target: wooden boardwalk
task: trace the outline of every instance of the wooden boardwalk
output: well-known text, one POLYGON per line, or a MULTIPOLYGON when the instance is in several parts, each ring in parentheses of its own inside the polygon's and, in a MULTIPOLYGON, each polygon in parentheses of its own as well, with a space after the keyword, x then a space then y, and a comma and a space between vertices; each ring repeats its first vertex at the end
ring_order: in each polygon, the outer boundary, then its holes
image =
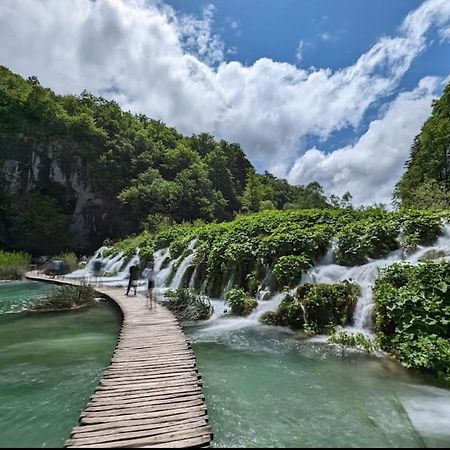
MULTIPOLYGON (((102 379, 66 444, 67 448, 178 448, 209 447, 212 439, 212 430, 208 424, 207 411, 203 394, 201 378, 197 370, 195 357, 177 320, 166 308, 157 303, 150 311, 143 296, 125 296, 123 288, 95 287, 97 292, 115 302, 123 312, 123 321, 118 343, 109 366, 103 375, 102 379)), ((67 279, 52 279, 32 272, 25 276, 31 280, 76 285, 75 281, 67 279)))

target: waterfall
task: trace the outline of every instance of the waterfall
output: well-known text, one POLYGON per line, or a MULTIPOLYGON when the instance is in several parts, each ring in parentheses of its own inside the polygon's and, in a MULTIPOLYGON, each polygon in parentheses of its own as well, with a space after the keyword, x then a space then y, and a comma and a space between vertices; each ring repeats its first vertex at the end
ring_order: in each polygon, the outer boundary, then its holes
POLYGON ((191 254, 184 258, 177 270, 177 271, 171 283, 170 287, 173 289, 177 289, 181 286, 181 282, 186 271, 192 264, 195 255, 196 254, 192 253, 191 254))
POLYGON ((129 269, 131 266, 140 262, 139 257, 135 255, 131 258, 127 258, 123 253, 114 254, 107 257, 101 257, 102 254, 108 247, 102 247, 95 252, 95 256, 87 262, 86 267, 73 272, 67 276, 68 278, 79 279, 84 279, 89 281, 94 280, 99 283, 112 286, 124 286, 128 280, 129 274, 129 269), (102 264, 101 277, 95 277, 94 264, 95 260, 100 260, 102 264))
POLYGON ((169 256, 169 251, 167 248, 158 251, 154 253, 153 257, 154 263, 154 268, 155 272, 159 272, 164 262, 169 256))
MULTIPOLYGON (((325 255, 318 264, 303 275, 299 283, 324 284, 330 284, 350 280, 359 285, 360 292, 354 313, 353 324, 347 329, 352 332, 362 332, 371 337, 373 303, 372 292, 372 287, 379 274, 380 270, 396 262, 405 261, 415 265, 426 258, 450 262, 450 225, 445 225, 442 234, 433 246, 421 247, 409 255, 402 248, 389 254, 386 258, 370 260, 365 264, 352 267, 342 266, 335 263, 335 255, 337 243, 337 239, 333 238, 325 255)), ((235 329, 241 327, 256 326, 263 314, 269 311, 276 311, 286 294, 271 292, 271 279, 272 275, 269 267, 264 265, 265 272, 263 280, 257 291, 258 306, 247 318, 231 317, 223 299, 210 299, 214 308, 214 312, 210 320, 212 330, 235 329)), ((193 287, 197 274, 194 264, 196 240, 192 240, 187 247, 194 251, 180 263, 179 258, 171 260, 166 264, 171 255, 168 249, 161 249, 154 253, 154 265, 157 276, 156 282, 157 292, 161 294, 168 288, 176 289, 182 285, 193 287), (169 279, 174 267, 179 264, 177 270, 169 284, 169 279)), ((126 284, 129 274, 129 267, 139 261, 139 257, 135 256, 130 259, 119 253, 104 258, 100 257, 107 247, 101 247, 95 254, 94 258, 102 261, 105 274, 109 274, 114 276, 102 276, 97 280, 108 285, 122 286, 126 284)), ((87 264, 85 269, 81 269, 68 276, 76 278, 89 278, 93 276, 93 259, 87 264)), ((225 290, 232 288, 234 281, 231 275, 226 283, 225 290)), ((205 281, 201 289, 206 289, 205 281)), ((295 294, 295 289, 290 292, 295 294)))

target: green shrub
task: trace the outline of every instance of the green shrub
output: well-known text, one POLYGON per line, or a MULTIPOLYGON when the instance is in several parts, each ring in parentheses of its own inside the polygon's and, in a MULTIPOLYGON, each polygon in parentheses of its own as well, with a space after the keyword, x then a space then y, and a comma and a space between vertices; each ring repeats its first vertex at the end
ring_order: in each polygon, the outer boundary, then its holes
POLYGON ((324 332, 333 327, 346 325, 351 321, 354 309, 359 293, 359 289, 357 285, 348 281, 329 285, 321 284, 316 285, 304 284, 298 288, 295 295, 287 294, 281 303, 277 311, 274 315, 269 315, 262 317, 267 325, 269 323, 277 325, 288 326, 294 329, 304 329, 316 333, 324 332))
POLYGON ((79 286, 62 286, 47 296, 39 303, 30 309, 34 311, 47 311, 66 310, 87 308, 95 304, 96 293, 92 287, 88 285, 81 285, 79 286))
POLYGON ((350 333, 346 331, 341 331, 339 332, 334 332, 328 337, 328 342, 340 345, 344 347, 348 347, 357 348, 365 351, 369 353, 379 351, 379 347, 377 343, 366 336, 362 333, 350 333))
POLYGON ((450 263, 427 261, 415 266, 404 263, 394 264, 382 271, 374 286, 374 297, 375 307, 374 311, 376 332, 382 348, 390 352, 406 366, 420 370, 430 372, 450 380, 449 373, 443 369, 443 365, 447 358, 448 344, 450 340, 450 263))
POLYGON ((338 234, 338 241, 336 253, 336 259, 339 264, 349 266, 360 265, 366 263, 368 258, 381 258, 385 257, 391 252, 399 248, 399 244, 397 240, 399 233, 399 227, 396 218, 392 218, 391 220, 381 219, 374 221, 374 219, 361 221, 346 227, 338 234))
POLYGON ((0 250, 0 279, 5 280, 16 280, 21 279, 28 268, 31 260, 31 258, 29 254, 18 252, 5 252, 0 250))
POLYGON ((233 314, 241 316, 247 316, 256 308, 258 304, 257 300, 248 296, 243 289, 231 289, 225 293, 226 302, 231 308, 233 314))
POLYGON ((287 294, 281 302, 277 311, 275 314, 275 317, 271 317, 273 324, 285 326, 288 326, 294 329, 299 329, 304 328, 306 321, 305 309, 302 303, 299 298, 291 295, 287 294))
POLYGON ((418 245, 428 246, 434 243, 442 232, 442 221, 439 215, 435 213, 425 212, 420 212, 408 211, 401 220, 402 232, 402 246, 409 251, 414 251, 418 245))
POLYGON ((289 255, 280 257, 274 267, 273 271, 273 275, 277 281, 278 286, 282 288, 285 287, 293 287, 299 284, 302 274, 312 267, 312 261, 308 258, 302 255, 300 256, 289 255))
POLYGON ((301 286, 298 291, 298 295, 305 309, 306 315, 306 321, 310 328, 317 332, 324 332, 329 326, 346 325, 351 322, 359 293, 360 293, 359 287, 354 283, 347 281, 330 285, 322 284, 301 286))
POLYGON ((200 320, 206 320, 212 315, 213 311, 210 301, 207 297, 199 295, 192 289, 186 288, 181 288, 183 289, 170 290, 165 293, 166 299, 164 304, 177 318, 180 322, 192 322, 200 320))

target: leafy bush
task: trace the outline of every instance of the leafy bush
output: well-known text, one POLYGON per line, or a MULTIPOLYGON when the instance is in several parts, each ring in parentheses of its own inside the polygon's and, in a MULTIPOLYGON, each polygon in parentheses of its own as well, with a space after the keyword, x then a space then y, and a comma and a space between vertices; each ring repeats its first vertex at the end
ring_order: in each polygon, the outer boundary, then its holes
POLYGON ((298 295, 305 309, 307 323, 314 331, 319 332, 326 330, 329 326, 346 325, 351 322, 359 293, 359 287, 354 283, 347 281, 329 285, 324 284, 312 285, 304 285, 298 288, 298 295))
POLYGON ((18 252, 8 252, 0 251, 0 279, 7 280, 14 280, 21 279, 28 268, 31 258, 29 254, 18 252))
POLYGON ((329 285, 323 284, 313 285, 309 284, 305 284, 299 287, 294 295, 288 293, 281 303, 277 311, 274 315, 267 315, 263 316, 263 323, 286 326, 296 329, 303 329, 317 333, 323 332, 335 326, 348 324, 351 320, 359 292, 358 286, 348 281, 329 285))
POLYGON ((39 303, 30 309, 34 311, 49 311, 66 310, 86 308, 92 306, 95 302, 96 293, 90 285, 81 285, 79 286, 62 286, 50 294, 39 303))
POLYGON ((397 240, 399 229, 398 223, 394 220, 377 219, 377 221, 367 220, 359 222, 356 224, 351 224, 338 234, 338 243, 336 253, 337 263, 348 266, 360 265, 367 262, 367 258, 379 258, 386 257, 390 252, 399 248, 399 244, 397 240))
POLYGON ((382 271, 374 286, 375 316, 375 324, 381 346, 386 350, 390 352, 408 367, 433 373, 450 381, 450 366, 447 359, 450 339, 450 263, 427 261, 415 266, 404 263, 394 264, 382 271), (447 360, 447 371, 444 367, 447 360))
POLYGON ((177 318, 180 322, 192 322, 200 320, 206 320, 212 315, 213 311, 210 301, 207 297, 199 295, 192 289, 185 288, 167 291, 165 295, 166 297, 164 304, 177 318))
POLYGON ((342 331, 338 332, 334 332, 328 337, 328 342, 346 347, 352 347, 356 348, 361 349, 369 353, 378 351, 379 349, 378 343, 370 339, 362 333, 350 333, 346 331, 342 331))
POLYGON ((428 246, 434 243, 442 232, 442 221, 439 215, 435 213, 420 213, 411 211, 406 214, 403 220, 401 220, 402 228, 402 246, 409 251, 414 251, 418 245, 428 246))
POLYGON ((313 265, 310 259, 302 255, 300 256, 289 255, 280 257, 274 267, 273 274, 277 282, 279 287, 293 287, 299 284, 302 273, 306 272, 313 265))
POLYGON ((231 308, 233 314, 241 316, 247 316, 256 308, 258 304, 257 300, 248 296, 243 289, 231 289, 225 293, 226 302, 231 308))

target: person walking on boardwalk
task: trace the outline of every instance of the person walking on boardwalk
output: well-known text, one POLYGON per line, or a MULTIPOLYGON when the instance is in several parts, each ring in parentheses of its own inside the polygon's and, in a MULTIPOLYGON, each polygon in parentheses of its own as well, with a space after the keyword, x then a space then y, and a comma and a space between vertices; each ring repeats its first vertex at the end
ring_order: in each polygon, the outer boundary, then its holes
POLYGON ((129 268, 129 281, 127 290, 125 295, 129 295, 129 293, 132 287, 134 290, 134 294, 136 297, 137 293, 137 289, 139 277, 139 271, 140 273, 139 267, 136 263, 129 268))
POLYGON ((154 269, 154 265, 152 262, 143 272, 142 274, 143 278, 147 280, 147 292, 148 306, 151 310, 153 307, 154 298, 153 295, 153 289, 155 288, 156 284, 156 273, 154 269))

